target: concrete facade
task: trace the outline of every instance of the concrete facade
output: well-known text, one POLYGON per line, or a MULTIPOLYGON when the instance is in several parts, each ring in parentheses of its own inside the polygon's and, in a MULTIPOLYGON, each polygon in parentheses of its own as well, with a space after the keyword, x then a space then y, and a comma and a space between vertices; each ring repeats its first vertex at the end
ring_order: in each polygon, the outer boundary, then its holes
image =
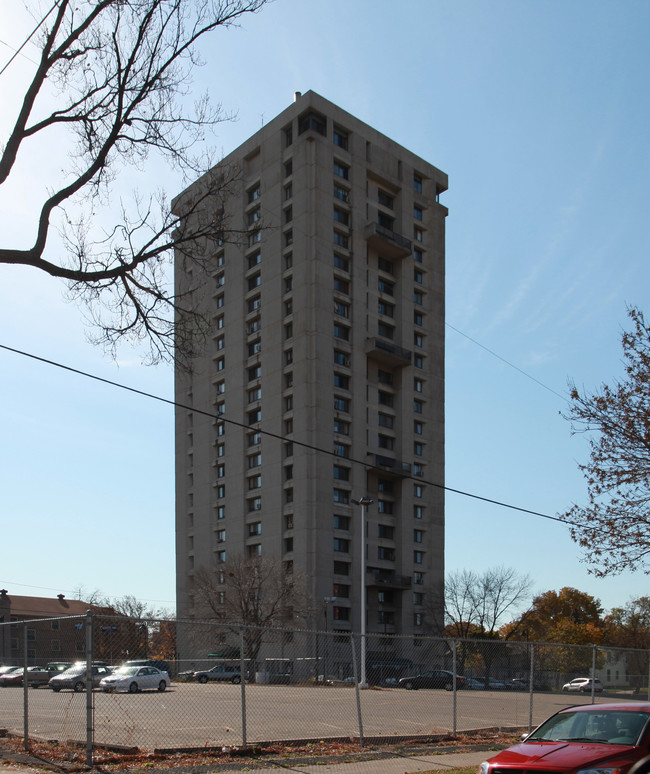
MULTIPOLYGON (((177 606, 180 619, 201 617, 193 598, 193 575, 200 567, 218 567, 234 555, 267 556, 307 579, 318 625, 322 627, 323 606, 330 631, 360 631, 361 509, 352 501, 366 495, 375 501, 366 509, 367 633, 429 634, 442 602, 444 571, 444 489, 444 434, 444 341, 445 207, 438 201, 448 182, 444 173, 312 91, 296 97, 294 103, 227 157, 208 176, 236 168, 237 181, 225 204, 226 227, 244 234, 234 243, 209 245, 211 276, 199 278, 187 256, 176 256, 176 289, 181 292, 191 289, 210 317, 212 328, 206 350, 195 358, 190 372, 176 373, 176 414, 176 454, 177 606)), ((189 196, 203 183, 198 181, 177 199, 189 196)))

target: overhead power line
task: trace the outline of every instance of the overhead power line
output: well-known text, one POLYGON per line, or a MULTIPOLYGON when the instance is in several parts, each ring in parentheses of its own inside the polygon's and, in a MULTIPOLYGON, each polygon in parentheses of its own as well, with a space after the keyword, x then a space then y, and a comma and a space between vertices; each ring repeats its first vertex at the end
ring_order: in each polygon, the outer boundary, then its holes
MULTIPOLYGON (((0 343, 0 349, 88 378, 171 406, 184 409, 200 415, 215 419, 247 431, 252 428, 248 425, 228 418, 223 414, 218 414, 170 399, 142 390, 39 356, 0 343)), ((494 499, 441 484, 424 478, 409 475, 404 477, 420 484, 427 484, 442 490, 520 512, 569 525, 572 523, 561 518, 494 499)), ((259 428, 254 428, 262 435, 284 442, 288 442, 311 451, 330 456, 338 459, 337 453, 294 439, 289 439, 280 434, 275 433, 259 428)), ((380 466, 374 465, 365 460, 352 457, 347 459, 368 469, 385 472, 380 466)))
MULTIPOLYGON (((18 49, 15 49, 7 43, 3 41, 0 41, 9 48, 14 49, 14 54, 8 61, 0 71, 0 77, 14 60, 22 51, 22 50, 27 44, 53 11, 59 4, 61 0, 56 0, 50 9, 28 36, 18 49)), ((30 61, 34 61, 27 57, 30 61)))

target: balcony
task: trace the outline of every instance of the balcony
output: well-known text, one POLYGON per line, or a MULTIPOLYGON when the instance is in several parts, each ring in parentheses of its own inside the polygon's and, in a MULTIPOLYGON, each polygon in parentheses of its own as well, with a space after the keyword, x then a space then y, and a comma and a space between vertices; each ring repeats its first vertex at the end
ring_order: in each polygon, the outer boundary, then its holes
POLYGON ((410 240, 398 233, 377 223, 369 223, 365 229, 364 235, 369 245, 384 257, 391 259, 396 259, 403 258, 411 254, 412 250, 412 244, 410 240))
POLYGON ((374 587, 398 589, 406 589, 411 588, 412 582, 410 576, 404 576, 398 575, 393 572, 379 571, 369 571, 366 576, 366 587, 374 587))
POLYGON ((411 364, 412 356, 411 351, 380 338, 373 337, 366 339, 366 344, 365 351, 367 355, 378 361, 394 367, 403 367, 411 364))
POLYGON ((371 455, 369 456, 374 456, 374 466, 381 469, 382 471, 393 475, 397 477, 408 477, 411 473, 411 465, 393 458, 378 454, 371 455))

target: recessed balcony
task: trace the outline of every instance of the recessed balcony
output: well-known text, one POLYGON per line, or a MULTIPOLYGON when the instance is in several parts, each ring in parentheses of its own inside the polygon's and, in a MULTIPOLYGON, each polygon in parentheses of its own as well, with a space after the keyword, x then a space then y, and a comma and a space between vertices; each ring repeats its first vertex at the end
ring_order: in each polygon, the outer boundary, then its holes
POLYGON ((403 462, 394 458, 378 454, 371 454, 370 457, 374 456, 374 466, 381 469, 385 473, 391 474, 396 477, 409 477, 411 474, 411 466, 409 463, 403 462))
POLYGON ((364 235, 369 245, 384 257, 391 259, 403 258, 410 255, 412 251, 412 242, 402 235, 378 223, 370 223, 366 226, 364 235))
POLYGON ((394 367, 403 367, 411 364, 412 356, 411 351, 383 339, 374 337, 366 339, 366 346, 365 351, 367 355, 378 361, 394 367))

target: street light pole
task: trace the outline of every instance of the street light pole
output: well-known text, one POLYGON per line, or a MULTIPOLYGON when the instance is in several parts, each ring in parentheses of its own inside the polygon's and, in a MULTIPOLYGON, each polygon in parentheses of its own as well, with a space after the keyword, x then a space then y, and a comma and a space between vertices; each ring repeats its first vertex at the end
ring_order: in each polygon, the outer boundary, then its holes
POLYGON ((361 506, 360 555, 360 613, 361 617, 360 624, 361 648, 360 659, 360 680, 359 687, 363 688, 367 688, 366 673, 366 580, 365 576, 366 570, 366 507, 375 501, 367 496, 363 496, 357 500, 352 499, 352 502, 361 506))

